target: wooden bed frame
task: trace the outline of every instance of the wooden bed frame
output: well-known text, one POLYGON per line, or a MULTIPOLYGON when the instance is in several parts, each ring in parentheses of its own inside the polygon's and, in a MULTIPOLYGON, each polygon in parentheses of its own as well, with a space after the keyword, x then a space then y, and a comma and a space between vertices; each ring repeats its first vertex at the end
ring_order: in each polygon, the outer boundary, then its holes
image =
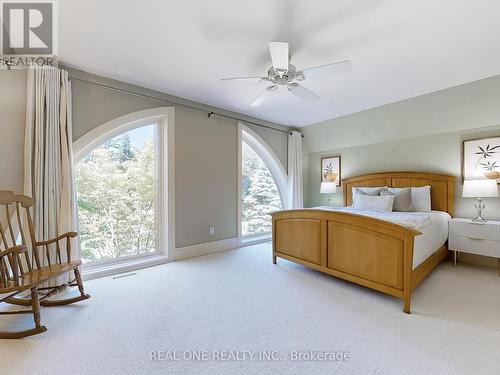
MULTIPOLYGON (((411 292, 447 255, 448 251, 446 243, 413 271, 413 251, 414 239, 420 232, 386 221, 345 212, 309 209, 279 211, 272 214, 273 234, 273 263, 276 264, 276 258, 280 257, 399 298, 403 300, 403 311, 410 314, 411 292)), ((352 188, 357 186, 374 187, 378 186, 399 187, 420 186, 431 185, 432 210, 446 211, 453 216, 454 184, 454 177, 440 174, 412 172, 385 172, 361 175, 343 180, 344 206, 352 205, 352 188)))

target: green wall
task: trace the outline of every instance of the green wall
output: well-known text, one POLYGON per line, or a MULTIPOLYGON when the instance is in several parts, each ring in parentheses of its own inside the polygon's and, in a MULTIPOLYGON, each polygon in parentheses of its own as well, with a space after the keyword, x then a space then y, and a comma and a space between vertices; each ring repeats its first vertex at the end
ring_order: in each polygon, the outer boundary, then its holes
MULTIPOLYGON (((429 171, 450 174, 457 177, 456 202, 456 216, 471 216, 473 211, 473 201, 461 198, 461 165, 463 140, 500 135, 500 75, 490 78, 444 90, 302 128, 305 138, 305 181, 306 191, 305 202, 309 207, 326 202, 327 197, 319 195, 320 172, 320 160, 321 156, 342 155, 342 178, 369 172, 398 170, 421 171, 429 171)), ((500 199, 490 199, 487 203, 487 215, 493 219, 500 219, 500 199)), ((334 197, 335 204, 342 204, 342 194, 340 190, 334 197)))
MULTIPOLYGON (((500 75, 482 80, 399 102, 302 128, 305 137, 304 168, 305 203, 308 207, 326 204, 328 196, 319 193, 320 181, 320 157, 325 156, 342 155, 342 178, 370 172, 385 171, 428 171, 449 174, 456 177, 455 217, 471 217, 474 212, 474 199, 461 199, 462 183, 461 171, 462 145, 464 140, 493 136, 500 136, 500 75)), ((488 199, 485 214, 487 218, 500 220, 500 199, 488 199)), ((341 189, 333 196, 332 205, 342 205, 343 199, 341 189)))

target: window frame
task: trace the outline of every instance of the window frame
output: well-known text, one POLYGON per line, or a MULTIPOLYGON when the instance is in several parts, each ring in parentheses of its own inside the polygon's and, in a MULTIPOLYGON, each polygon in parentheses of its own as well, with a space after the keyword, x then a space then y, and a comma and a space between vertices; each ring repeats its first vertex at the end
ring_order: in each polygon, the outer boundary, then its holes
POLYGON ((253 130, 243 123, 239 122, 238 125, 238 240, 240 244, 245 244, 262 242, 267 241, 271 238, 272 232, 265 232, 247 235, 242 235, 242 146, 244 141, 262 159, 268 168, 276 183, 283 207, 283 209, 287 209, 288 202, 287 198, 288 194, 288 177, 285 169, 282 163, 276 154, 268 144, 253 130))
POLYGON ((129 255, 114 259, 107 259, 83 264, 83 273, 92 274, 91 278, 128 271, 156 264, 160 264, 172 260, 175 254, 175 224, 174 220, 175 206, 175 109, 171 107, 160 107, 131 113, 110 121, 99 126, 81 137, 73 143, 73 164, 74 166, 91 152, 109 140, 133 130, 149 125, 156 125, 157 169, 157 196, 156 211, 158 236, 157 241, 157 248, 155 252, 134 255, 129 255))
MULTIPOLYGON (((162 207, 160 207, 160 202, 161 186, 163 183, 163 172, 160 160, 162 152, 163 146, 164 129, 160 121, 147 121, 134 123, 132 127, 124 127, 122 132, 112 136, 111 137, 107 136, 104 142, 92 150, 75 163, 74 162, 75 167, 80 162, 82 162, 87 155, 103 146, 106 142, 115 138, 126 134, 134 130, 153 125, 155 133, 154 139, 155 145, 155 183, 156 187, 155 210, 155 229, 157 233, 155 243, 155 250, 151 252, 131 255, 127 255, 116 258, 98 260, 82 264, 90 266, 96 265, 103 265, 115 263, 121 261, 128 261, 153 256, 161 255, 161 243, 160 236, 161 226, 160 226, 162 207)), ((78 191, 75 188, 75 190, 78 195, 78 191)))

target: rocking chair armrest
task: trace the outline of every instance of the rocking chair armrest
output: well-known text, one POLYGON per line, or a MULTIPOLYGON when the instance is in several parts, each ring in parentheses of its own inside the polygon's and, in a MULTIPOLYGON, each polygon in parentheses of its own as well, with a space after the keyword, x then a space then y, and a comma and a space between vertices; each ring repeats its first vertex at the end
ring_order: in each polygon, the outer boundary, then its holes
POLYGON ((38 246, 43 246, 47 245, 60 241, 61 239, 68 238, 73 238, 78 236, 78 233, 76 232, 70 232, 63 234, 55 238, 45 241, 36 242, 35 245, 38 246))
POLYGON ((27 252, 27 250, 26 246, 22 245, 18 245, 18 246, 11 247, 5 250, 1 251, 0 252, 0 258, 1 258, 9 254, 21 254, 27 252))

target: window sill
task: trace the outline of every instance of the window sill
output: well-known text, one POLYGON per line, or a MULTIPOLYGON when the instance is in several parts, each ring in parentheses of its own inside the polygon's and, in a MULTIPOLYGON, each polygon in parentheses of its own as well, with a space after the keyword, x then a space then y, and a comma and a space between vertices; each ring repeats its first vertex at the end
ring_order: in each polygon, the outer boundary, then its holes
POLYGON ((273 239, 272 238, 272 234, 271 232, 267 232, 267 233, 258 234, 241 237, 240 242, 241 245, 244 246, 256 244, 264 242, 268 242, 273 239))
POLYGON ((122 273, 129 272, 166 263, 170 261, 168 257, 160 255, 153 255, 134 259, 118 261, 112 263, 102 264, 91 264, 83 266, 83 279, 88 280, 105 277, 122 273))

